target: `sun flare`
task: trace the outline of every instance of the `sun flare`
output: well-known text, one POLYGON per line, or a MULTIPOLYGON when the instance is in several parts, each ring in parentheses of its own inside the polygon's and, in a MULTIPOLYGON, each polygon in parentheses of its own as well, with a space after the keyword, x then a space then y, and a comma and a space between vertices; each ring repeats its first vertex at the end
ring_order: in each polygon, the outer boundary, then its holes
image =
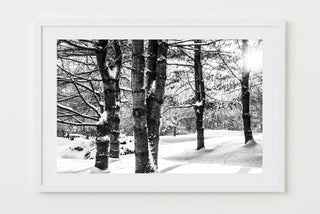
POLYGON ((260 70, 262 69, 263 59, 263 54, 262 50, 253 50, 249 52, 247 56, 247 62, 248 68, 251 72, 255 72, 260 70))

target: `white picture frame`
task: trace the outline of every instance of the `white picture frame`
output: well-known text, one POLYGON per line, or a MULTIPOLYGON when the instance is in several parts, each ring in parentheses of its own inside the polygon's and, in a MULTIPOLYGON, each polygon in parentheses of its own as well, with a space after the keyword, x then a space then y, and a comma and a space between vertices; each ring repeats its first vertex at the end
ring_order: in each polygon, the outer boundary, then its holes
POLYGON ((39 19, 35 21, 34 49, 35 55, 33 84, 34 88, 34 137, 36 177, 35 181, 36 191, 43 192, 285 192, 285 186, 285 20, 280 20, 252 18, 248 19, 196 18, 168 18, 164 19, 156 18, 133 18, 129 17, 119 18, 101 17, 103 18, 61 18, 39 19), (105 175, 82 175, 78 178, 73 175, 57 175, 52 158, 55 154, 50 154, 52 140, 48 140, 52 133, 56 134, 55 124, 48 122, 53 116, 56 105, 48 107, 53 98, 56 89, 49 79, 52 75, 50 70, 55 60, 52 41, 60 36, 73 37, 83 37, 87 36, 98 37, 105 35, 112 37, 141 38, 162 37, 184 36, 190 29, 190 34, 186 37, 208 37, 208 32, 218 33, 214 36, 239 38, 245 36, 263 36, 266 48, 266 63, 264 69, 264 112, 264 136, 265 146, 263 150, 263 174, 259 175, 210 175, 206 174, 190 175, 177 174, 173 175, 163 174, 105 175), (88 29, 94 29, 99 33, 93 34, 89 33, 88 29), (116 27, 117 31, 111 31, 116 27))

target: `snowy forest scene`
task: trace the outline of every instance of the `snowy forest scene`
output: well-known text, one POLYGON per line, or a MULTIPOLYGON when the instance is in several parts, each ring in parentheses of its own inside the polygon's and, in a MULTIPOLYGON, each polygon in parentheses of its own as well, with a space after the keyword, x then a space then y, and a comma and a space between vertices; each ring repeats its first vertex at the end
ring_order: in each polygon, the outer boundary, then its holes
POLYGON ((99 173, 120 173, 125 174, 144 173, 199 174, 263 174, 263 39, 163 39, 159 40, 151 39, 61 39, 57 40, 57 138, 56 143, 57 173, 80 173, 84 174, 99 173))

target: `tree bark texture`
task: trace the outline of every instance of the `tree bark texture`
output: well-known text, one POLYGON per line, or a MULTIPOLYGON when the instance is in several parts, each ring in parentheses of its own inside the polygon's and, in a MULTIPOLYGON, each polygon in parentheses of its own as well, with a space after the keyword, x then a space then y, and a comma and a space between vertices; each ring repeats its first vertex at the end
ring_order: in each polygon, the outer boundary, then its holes
MULTIPOLYGON (((204 84, 202 67, 201 60, 201 45, 199 45, 195 44, 194 62, 195 78, 195 100, 196 102, 194 106, 196 117, 197 140, 197 150, 198 150, 204 147, 204 136, 203 117, 204 111, 205 97, 204 84)), ((196 40, 195 43, 201 43, 201 40, 196 40)))
POLYGON ((108 90, 105 90, 105 96, 108 97, 108 106, 106 103, 106 110, 108 114, 108 123, 110 126, 110 157, 115 158, 119 158, 120 152, 120 145, 119 141, 120 129, 119 125, 120 123, 120 115, 119 117, 120 111, 120 89, 119 82, 122 63, 122 55, 120 46, 119 41, 115 40, 113 43, 114 51, 114 62, 109 63, 108 70, 109 74, 109 78, 105 87, 108 90), (110 71, 114 73, 114 75, 111 75, 110 71))
POLYGON ((250 98, 249 83, 249 79, 250 69, 248 65, 248 40, 242 40, 242 50, 243 64, 242 79, 241 83, 242 99, 242 111, 243 123, 245 139, 245 145, 248 141, 253 139, 252 134, 251 126, 250 105, 250 98))
POLYGON ((165 90, 166 73, 167 61, 167 55, 168 45, 166 41, 150 40, 149 39, 148 46, 147 70, 146 79, 146 95, 147 117, 148 137, 152 158, 156 167, 158 166, 158 155, 160 128, 161 104, 162 106, 165 90))
POLYGON ((132 43, 133 50, 132 53, 132 63, 131 82, 133 101, 133 107, 134 129, 134 133, 135 155, 135 173, 147 173, 154 172, 155 169, 150 165, 149 152, 149 147, 148 143, 147 130, 146 107, 145 101, 144 78, 145 60, 143 55, 144 51, 144 40, 133 40, 132 43))
MULTIPOLYGON (((100 140, 104 138, 102 137, 108 136, 109 130, 109 128, 106 120, 101 120, 101 123, 97 126, 98 136, 96 142, 97 150, 95 162, 95 167, 100 168, 98 169, 104 170, 108 168, 108 158, 109 154, 108 153, 109 141, 102 141, 100 140)), ((96 58, 101 77, 103 81, 106 81, 107 77, 108 77, 106 73, 107 71, 106 63, 107 49, 108 41, 106 40, 99 40, 98 43, 98 49, 96 53, 96 58)))
POLYGON ((119 79, 121 68, 121 63, 122 55, 121 51, 120 46, 117 40, 114 41, 113 44, 115 55, 113 62, 109 62, 107 65, 107 51, 108 40, 98 40, 97 44, 98 48, 96 52, 96 57, 97 63, 100 73, 101 78, 103 83, 104 99, 104 110, 106 113, 106 118, 102 118, 98 127, 97 149, 96 160, 96 167, 103 169, 107 169, 108 165, 108 159, 109 155, 114 158, 118 158, 120 153, 119 142, 119 127, 120 119, 119 115, 120 105, 119 107, 120 99, 120 94, 119 79), (102 142, 101 139, 107 139, 106 136, 109 137, 107 142, 102 142), (98 163, 102 158, 104 162, 103 164, 99 163, 98 163), (110 152, 108 151, 109 147, 110 143, 110 152), (99 157, 103 155, 103 158, 99 157))
POLYGON ((97 128, 99 135, 96 140, 96 147, 97 149, 95 163, 95 167, 100 168, 98 169, 104 170, 108 169, 108 161, 109 153, 108 155, 109 142, 109 138, 107 134, 107 126, 104 124, 102 124, 97 126, 97 128))

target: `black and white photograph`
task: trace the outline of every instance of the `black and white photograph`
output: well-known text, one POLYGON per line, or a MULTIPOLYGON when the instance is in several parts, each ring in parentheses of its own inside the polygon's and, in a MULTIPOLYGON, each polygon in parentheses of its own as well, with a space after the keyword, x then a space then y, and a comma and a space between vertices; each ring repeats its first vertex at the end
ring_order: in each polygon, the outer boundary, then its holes
POLYGON ((100 173, 111 174, 158 173, 183 174, 263 174, 263 38, 200 39, 121 39, 114 38, 82 39, 61 38, 56 41, 57 59, 56 63, 57 109, 56 121, 57 125, 56 152, 56 173, 74 173, 85 174, 100 173))
POLYGON ((67 1, 13 0, 1 5, 2 36, 1 63, 1 158, 0 194, 1 214, 86 214, 106 212, 121 214, 156 214, 173 213, 192 214, 213 212, 219 214, 267 214, 271 212, 283 214, 320 214, 319 192, 320 188, 319 153, 319 88, 320 73, 317 65, 320 47, 319 9, 320 1, 292 1, 286 0, 210 1, 202 0, 194 2, 165 0, 152 2, 146 0, 132 1, 67 1))

